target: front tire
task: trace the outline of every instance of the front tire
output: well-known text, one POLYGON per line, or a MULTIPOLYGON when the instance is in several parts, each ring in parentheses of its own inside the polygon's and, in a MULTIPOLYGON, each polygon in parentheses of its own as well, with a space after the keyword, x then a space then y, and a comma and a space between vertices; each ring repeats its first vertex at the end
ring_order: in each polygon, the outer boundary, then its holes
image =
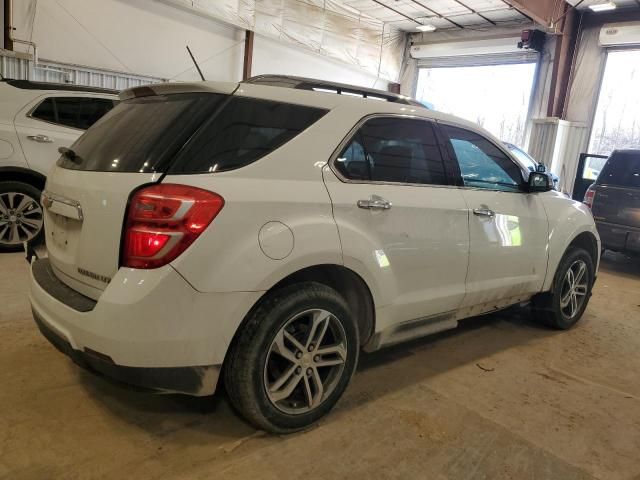
POLYGON ((290 433, 307 428, 330 411, 345 390, 356 367, 359 348, 358 330, 345 300, 335 290, 314 281, 292 285, 268 294, 249 315, 231 346, 224 367, 225 386, 231 402, 244 418, 257 427, 272 433, 290 433))
POLYGON ((0 183, 0 251, 9 251, 21 249, 25 241, 32 245, 36 245, 41 242, 44 234, 44 228, 43 213, 40 204, 40 191, 36 188, 29 184, 17 181, 5 181, 0 183))
POLYGON ((585 249, 574 247, 570 247, 561 261, 555 274, 552 291, 540 295, 534 299, 533 304, 534 313, 538 320, 547 325, 557 329, 566 330, 575 325, 581 318, 589 302, 595 277, 595 269, 593 260, 585 249))

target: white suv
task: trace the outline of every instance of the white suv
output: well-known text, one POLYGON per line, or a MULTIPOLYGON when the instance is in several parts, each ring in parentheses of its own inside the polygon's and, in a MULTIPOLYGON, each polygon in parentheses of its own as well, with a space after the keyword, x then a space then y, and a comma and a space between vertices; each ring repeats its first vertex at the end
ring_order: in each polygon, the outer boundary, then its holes
POLYGON ((40 193, 45 184, 46 176, 59 156, 58 148, 69 146, 90 126, 113 107, 117 100, 116 91, 78 86, 4 79, 0 83, 0 251, 20 247, 24 241, 37 242, 42 236, 42 211, 39 203, 40 193))
POLYGON ((384 93, 302 80, 288 84, 264 77, 238 85, 212 82, 156 85, 122 92, 121 103, 86 132, 62 157, 48 179, 44 196, 48 258, 33 261, 30 298, 35 319, 44 336, 74 360, 122 381, 156 390, 202 396, 214 393, 220 376, 234 406, 252 423, 271 432, 289 432, 305 428, 330 410, 342 394, 354 372, 360 348, 368 351, 457 326, 459 320, 531 300, 538 318, 562 330, 576 323, 586 308, 599 264, 600 241, 589 209, 551 189, 548 175, 520 168, 499 140, 471 123, 417 106, 409 99, 384 93))

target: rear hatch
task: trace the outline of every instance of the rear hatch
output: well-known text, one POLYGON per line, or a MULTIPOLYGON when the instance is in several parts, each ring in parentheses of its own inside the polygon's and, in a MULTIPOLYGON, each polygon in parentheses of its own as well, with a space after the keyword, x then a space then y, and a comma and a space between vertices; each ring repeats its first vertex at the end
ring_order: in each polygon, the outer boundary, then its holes
POLYGON ((122 264, 139 268, 156 268, 176 258, 208 225, 198 205, 206 205, 207 216, 222 208, 219 199, 213 199, 208 191, 190 192, 198 197, 185 198, 185 191, 165 183, 149 188, 140 189, 160 182, 167 173, 177 184, 179 175, 214 175, 246 166, 280 148, 326 114, 326 109, 245 96, 247 88, 234 95, 237 84, 200 83, 187 85, 171 84, 135 89, 123 93, 123 101, 93 126, 62 156, 47 182, 44 201, 48 251, 55 274, 70 287, 96 300, 122 264), (133 214, 126 220, 127 232, 122 234, 130 201, 134 203, 133 214), (165 255, 166 250, 150 252, 153 248, 163 249, 163 245, 174 253, 165 255))
POLYGON ((43 197, 47 248, 51 263, 57 276, 70 287, 96 300, 119 268, 121 240, 126 209, 131 193, 141 186, 159 181, 175 156, 206 118, 211 116, 238 86, 234 84, 217 84, 206 91, 185 93, 173 92, 176 86, 166 86, 170 94, 154 91, 147 86, 127 92, 129 96, 78 139, 67 153, 62 156, 49 176, 43 197))
POLYGON ((615 151, 607 161, 596 182, 592 211, 596 221, 609 223, 623 226, 640 228, 640 151, 628 150, 615 151))

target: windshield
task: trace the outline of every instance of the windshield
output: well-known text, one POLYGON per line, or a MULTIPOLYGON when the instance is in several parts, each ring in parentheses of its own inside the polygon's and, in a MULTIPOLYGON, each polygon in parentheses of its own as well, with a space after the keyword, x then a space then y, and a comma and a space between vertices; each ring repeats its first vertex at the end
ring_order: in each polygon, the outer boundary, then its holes
POLYGON ((520 163, 531 171, 536 171, 538 163, 525 152, 516 146, 511 144, 505 143, 510 152, 520 161, 520 163))

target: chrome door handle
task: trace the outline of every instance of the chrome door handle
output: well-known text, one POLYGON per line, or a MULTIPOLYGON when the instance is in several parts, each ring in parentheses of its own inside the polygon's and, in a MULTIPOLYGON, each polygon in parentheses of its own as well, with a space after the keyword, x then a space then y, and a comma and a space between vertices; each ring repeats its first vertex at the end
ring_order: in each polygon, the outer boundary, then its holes
POLYGON ((31 135, 27 136, 28 139, 34 141, 41 143, 53 143, 53 139, 45 135, 37 134, 39 135, 31 135))
POLYGON ((387 210, 391 208, 392 204, 385 199, 379 196, 375 195, 371 195, 370 200, 358 200, 357 205, 359 208, 368 209, 374 209, 387 210))
POLYGON ((474 209, 473 211, 474 215, 481 216, 492 217, 496 216, 494 211, 487 208, 480 208, 478 209, 474 209))

